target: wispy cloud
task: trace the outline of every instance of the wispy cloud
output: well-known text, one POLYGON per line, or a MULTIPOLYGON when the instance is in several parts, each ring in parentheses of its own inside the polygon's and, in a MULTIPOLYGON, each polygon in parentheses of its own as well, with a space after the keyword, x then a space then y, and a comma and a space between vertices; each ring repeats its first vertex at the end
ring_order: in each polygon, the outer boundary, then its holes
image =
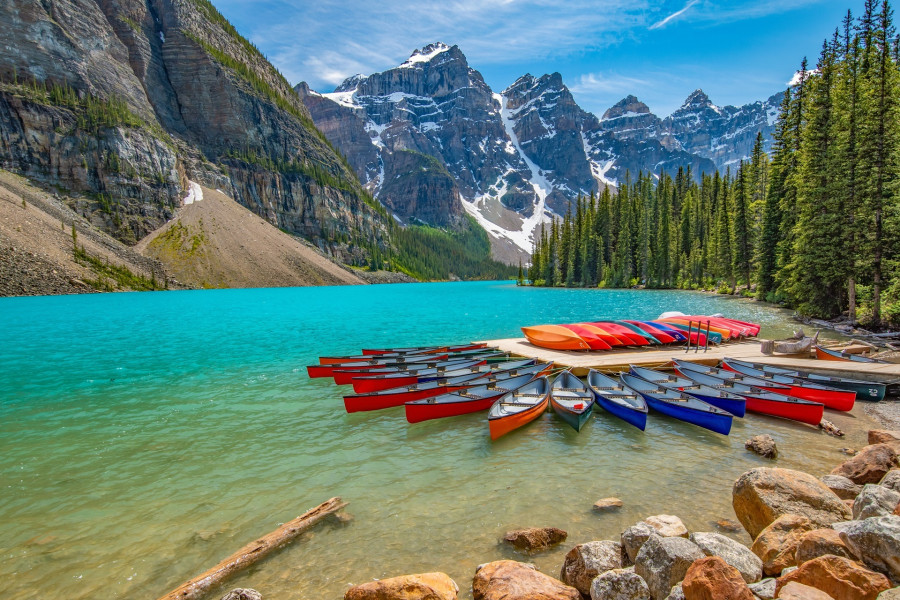
POLYGON ((683 8, 673 13, 661 20, 649 26, 650 31, 651 30, 659 29, 666 26, 667 24, 683 15, 690 9, 697 4, 698 4, 699 0, 690 0, 683 8))

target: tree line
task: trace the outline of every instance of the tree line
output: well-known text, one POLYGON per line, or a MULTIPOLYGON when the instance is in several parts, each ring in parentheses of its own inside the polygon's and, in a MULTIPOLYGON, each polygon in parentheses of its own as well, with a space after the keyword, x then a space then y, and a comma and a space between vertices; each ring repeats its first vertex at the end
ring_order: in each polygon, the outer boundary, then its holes
POLYGON ((792 84, 785 92, 773 135, 771 156, 764 151, 762 134, 758 135, 751 157, 721 172, 694 177, 690 169, 656 175, 639 173, 633 182, 629 177, 614 191, 607 190, 575 201, 564 218, 553 221, 536 236, 527 275, 533 285, 712 289, 733 294, 738 288, 763 300, 784 303, 807 315, 831 318, 846 312, 850 318, 875 324, 900 322, 900 177, 900 48, 889 0, 866 0, 862 16, 855 20, 849 12, 831 37, 824 41, 817 64, 812 70, 804 59, 792 84))

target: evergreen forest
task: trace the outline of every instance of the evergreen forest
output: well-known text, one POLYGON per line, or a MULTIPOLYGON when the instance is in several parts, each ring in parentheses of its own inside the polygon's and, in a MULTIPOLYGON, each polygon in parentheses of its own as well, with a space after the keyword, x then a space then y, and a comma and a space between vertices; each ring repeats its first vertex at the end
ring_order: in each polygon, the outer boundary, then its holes
POLYGON ((848 14, 823 45, 814 68, 804 59, 781 104, 770 155, 763 151, 764 140, 758 135, 752 157, 721 172, 696 175, 688 171, 630 176, 616 189, 576 200, 564 218, 552 221, 536 238, 527 277, 533 285, 546 286, 714 289, 722 293, 741 293, 796 308, 801 314, 832 319, 842 314, 871 325, 900 325, 900 195, 898 173, 900 165, 900 48, 889 0, 866 0, 862 16, 848 14))

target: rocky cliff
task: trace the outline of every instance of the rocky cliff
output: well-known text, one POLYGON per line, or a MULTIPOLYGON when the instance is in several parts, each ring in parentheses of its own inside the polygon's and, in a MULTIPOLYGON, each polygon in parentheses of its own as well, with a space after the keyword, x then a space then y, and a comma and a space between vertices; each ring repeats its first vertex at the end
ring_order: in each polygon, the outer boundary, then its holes
POLYGON ((251 44, 241 37, 207 0, 11 0, 0 5, 5 37, 0 55, 0 165, 80 195, 73 203, 80 213, 132 244, 171 217, 191 179, 224 189, 239 202, 277 227, 309 238, 346 261, 353 258, 345 241, 360 236, 373 243, 384 239, 386 226, 379 206, 366 195, 354 173, 313 124, 308 111, 285 80, 251 44))
POLYGON ((553 215, 564 215, 576 198, 625 181, 627 174, 670 172, 690 168, 696 178, 749 156, 758 131, 770 134, 777 98, 739 108, 714 106, 702 92, 695 92, 678 112, 661 120, 634 96, 628 96, 599 118, 579 107, 558 73, 521 77, 500 93, 492 92, 458 47, 435 43, 415 51, 405 63, 381 73, 351 76, 331 93, 316 93, 303 83, 295 87, 319 129, 345 156, 367 188, 401 220, 453 226, 464 208, 491 234, 494 255, 513 262, 530 251, 533 231, 553 215), (433 157, 457 185, 435 185, 435 169, 407 168, 411 157, 406 152, 433 157))

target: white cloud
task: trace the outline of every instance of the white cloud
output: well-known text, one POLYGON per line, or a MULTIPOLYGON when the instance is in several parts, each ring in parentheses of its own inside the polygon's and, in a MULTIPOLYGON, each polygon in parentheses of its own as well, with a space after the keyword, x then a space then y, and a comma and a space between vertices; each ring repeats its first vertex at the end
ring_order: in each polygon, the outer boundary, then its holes
POLYGON ((648 28, 652 30, 658 29, 666 26, 667 24, 681 16, 691 8, 697 4, 698 4, 699 0, 690 0, 683 8, 673 13, 661 20, 653 24, 648 28))

